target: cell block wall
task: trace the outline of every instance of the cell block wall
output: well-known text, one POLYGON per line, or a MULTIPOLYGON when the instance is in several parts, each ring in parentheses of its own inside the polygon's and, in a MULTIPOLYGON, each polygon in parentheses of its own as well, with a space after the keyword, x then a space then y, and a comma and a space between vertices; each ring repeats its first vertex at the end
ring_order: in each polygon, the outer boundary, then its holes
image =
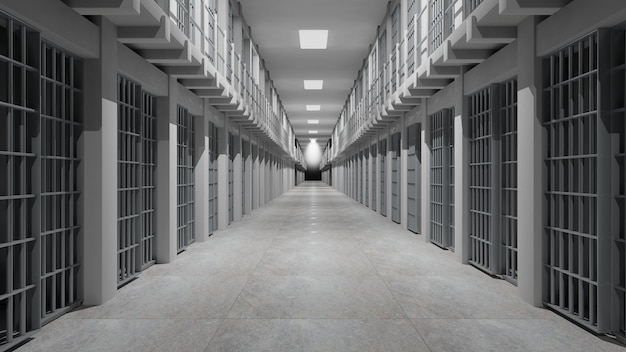
POLYGON ((401 133, 397 133, 392 136, 391 141, 392 145, 391 162, 391 171, 392 193, 392 221, 399 223, 401 222, 400 215, 401 208, 400 189, 400 172, 401 160, 400 156, 401 144, 401 133))
POLYGON ((501 139, 501 194, 500 198, 501 222, 501 235, 503 240, 504 252, 504 277, 513 283, 517 283, 518 272, 517 265, 518 260, 517 247, 518 238, 517 209, 518 205, 517 188, 518 169, 517 166, 518 141, 517 126, 517 80, 511 80, 501 84, 499 92, 501 139))
POLYGON ((194 185, 195 181, 194 174, 194 116, 189 113, 185 108, 178 106, 177 121, 177 225, 177 249, 179 253, 185 249, 195 241, 194 216, 194 204, 195 200, 194 185))
MULTIPOLYGON (((40 38, 37 32, 0 13, 0 71, 3 78, 0 82, 0 349, 9 348, 23 341, 35 330, 39 328, 41 317, 53 314, 58 299, 46 300, 48 311, 44 313, 39 310, 40 295, 38 288, 49 276, 55 283, 57 270, 65 266, 56 267, 56 262, 42 261, 40 256, 47 251, 40 249, 39 203, 39 181, 42 173, 38 170, 39 158, 38 137, 40 133, 40 83, 44 81, 40 74, 40 38), (40 269, 49 269, 44 278, 40 280, 40 269)), ((60 223, 54 218, 45 224, 49 238, 72 240, 72 232, 64 232, 60 223)), ((50 173, 59 174, 62 163, 50 163, 50 173)), ((59 119, 58 127, 64 127, 66 116, 47 111, 59 119)), ((62 195, 66 196, 69 189, 63 189, 62 195)), ((53 140, 47 139, 46 143, 51 144, 53 140)), ((71 159, 66 165, 72 166, 71 159)), ((71 222, 63 225, 70 227, 71 222)), ((50 76, 54 76, 55 72, 50 72, 50 76)), ((50 296, 55 297, 56 290, 50 296)))
POLYGON ((421 233, 421 137, 421 124, 413 124, 407 128, 407 141, 408 145, 407 160, 407 229, 416 233, 421 233))
POLYGON ((80 223, 78 218, 79 196, 78 170, 80 162, 78 154, 78 140, 82 130, 82 62, 71 55, 44 42, 41 49, 41 212, 41 306, 42 322, 44 323, 63 314, 80 303, 78 286, 80 263, 79 237, 80 223))

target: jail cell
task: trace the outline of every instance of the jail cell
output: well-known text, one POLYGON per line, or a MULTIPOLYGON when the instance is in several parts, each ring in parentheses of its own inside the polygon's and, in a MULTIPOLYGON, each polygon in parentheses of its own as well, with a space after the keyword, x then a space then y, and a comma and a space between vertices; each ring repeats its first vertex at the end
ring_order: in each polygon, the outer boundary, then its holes
POLYGON ((141 271, 140 256, 141 210, 141 158, 142 154, 141 125, 142 120, 141 107, 141 86, 121 76, 118 77, 118 186, 117 257, 117 277, 118 287, 133 279, 141 271))
POLYGON ((546 205, 548 213, 545 229, 547 290, 544 298, 547 306, 598 333, 612 332, 624 336, 624 251, 620 252, 624 247, 623 179, 619 179, 623 164, 624 138, 623 116, 624 108, 624 41, 622 33, 605 30, 598 30, 545 58, 544 93, 544 126, 547 134, 546 157, 547 178, 546 205))
POLYGON ((445 248, 450 248, 454 246, 454 223, 453 200, 454 193, 452 188, 454 184, 453 175, 453 113, 452 109, 444 109, 430 116, 431 133, 431 170, 430 175, 431 183, 430 187, 431 197, 431 217, 430 221, 431 227, 430 241, 438 246, 445 248))
POLYGON ((421 164, 421 140, 420 136, 421 130, 420 124, 416 123, 407 128, 407 141, 408 145, 407 158, 407 226, 408 230, 417 233, 421 232, 421 164))
POLYGON ((372 198, 371 205, 371 209, 375 211, 377 210, 377 193, 379 188, 377 184, 377 164, 378 160, 377 151, 377 143, 375 143, 370 146, 370 157, 372 160, 372 170, 371 175, 372 193, 371 191, 372 198))
MULTIPOLYGON (((79 304, 78 290, 79 252, 79 233, 78 204, 80 192, 78 186, 78 170, 80 162, 78 155, 78 140, 81 132, 82 122, 82 62, 71 55, 44 42, 41 49, 41 208, 41 305, 42 324, 58 317, 79 304)), ((20 90, 24 92, 27 87, 17 88, 16 93, 20 90)), ((14 95, 14 102, 18 95, 14 95)))
POLYGON ((392 145, 391 168, 392 197, 392 222, 400 223, 401 219, 400 213, 401 209, 400 198, 400 165, 401 135, 399 132, 391 136, 393 137, 391 141, 392 145))
POLYGON ((430 0, 429 3, 430 23, 429 42, 429 52, 431 53, 435 51, 455 29, 454 24, 454 10, 456 0, 430 0))
POLYGON ((177 122, 177 138, 177 208, 177 249, 179 253, 185 249, 195 241, 194 216, 194 205, 195 201, 194 186, 194 160, 195 156, 194 149, 194 131, 195 127, 194 118, 185 108, 178 106, 177 122))
MULTIPOLYGON (((40 280, 40 269, 50 269, 50 274, 42 270, 44 275, 54 275, 57 263, 42 261, 40 255, 46 254, 45 247, 39 247, 40 230, 50 230, 51 241, 70 239, 69 243, 74 243, 71 225, 67 232, 62 230, 56 216, 39 227, 38 197, 39 183, 38 157, 39 151, 37 137, 40 132, 39 99, 40 84, 45 82, 40 75, 40 42, 39 33, 0 14, 0 68, 6 78, 0 82, 0 274, 0 347, 8 349, 24 340, 40 326, 40 318, 48 314, 37 309, 40 298, 37 287, 47 279, 40 280)), ((70 161, 50 162, 50 173, 60 175, 65 166, 70 167, 74 164, 70 161)), ((61 131, 70 126, 65 123, 72 121, 71 116, 59 115, 58 123, 49 123, 61 131)), ((51 109, 55 102, 46 102, 51 116, 60 111, 51 109)), ((53 145, 54 139, 46 139, 47 146, 53 145)), ((57 292, 51 286, 53 296, 57 292)), ((49 75, 53 77, 56 72, 52 71, 49 75)), ((41 296, 48 303, 47 296, 41 296)), ((56 283, 56 275, 51 279, 56 283)))
POLYGON ((384 139, 380 141, 380 152, 379 156, 380 160, 380 199, 381 207, 380 212, 382 216, 387 216, 387 204, 386 181, 386 173, 387 151, 387 141, 388 140, 384 139))
POLYGON ((209 211, 208 215, 209 223, 209 233, 212 234, 218 229, 218 127, 213 123, 209 121, 209 141, 208 145, 209 159, 208 181, 209 189, 209 211))
MULTIPOLYGON (((406 37, 407 44, 407 53, 406 57, 407 73, 409 76, 415 71, 416 65, 419 65, 415 61, 415 51, 419 50, 417 40, 421 40, 421 33, 415 31, 418 15, 420 11, 420 0, 407 0, 407 39, 406 37)), ((417 27, 418 31, 422 28, 417 27)))
POLYGON ((369 206, 369 198, 370 200, 369 193, 370 189, 369 180, 370 180, 369 173, 370 168, 369 165, 369 156, 370 152, 368 147, 363 150, 363 203, 365 206, 369 206))
POLYGON ((234 219, 234 136, 230 131, 228 134, 228 223, 230 224, 234 219))
POLYGON ((500 111, 501 127, 501 195, 500 201, 501 217, 501 235, 503 239, 504 253, 504 278, 515 284, 517 283, 517 177, 518 173, 517 164, 517 80, 511 80, 501 84, 500 89, 499 107, 500 111))
POLYGON ((498 111, 495 105, 498 94, 496 85, 492 85, 474 94, 469 97, 469 130, 470 158, 469 162, 470 180, 469 184, 470 198, 469 216, 470 220, 470 246, 469 263, 491 274, 500 274, 500 254, 501 253, 499 203, 500 172, 499 163, 499 138, 494 135, 499 129, 498 111))
POLYGON ((612 247, 613 258, 612 273, 612 279, 616 294, 612 305, 617 313, 612 324, 611 330, 622 342, 626 342, 626 232, 626 115, 626 37, 624 28, 612 30, 611 45, 611 113, 611 133, 615 136, 617 143, 613 145, 614 160, 611 165, 612 184, 615 201, 612 202, 612 214, 618 214, 613 218, 614 236, 612 247))

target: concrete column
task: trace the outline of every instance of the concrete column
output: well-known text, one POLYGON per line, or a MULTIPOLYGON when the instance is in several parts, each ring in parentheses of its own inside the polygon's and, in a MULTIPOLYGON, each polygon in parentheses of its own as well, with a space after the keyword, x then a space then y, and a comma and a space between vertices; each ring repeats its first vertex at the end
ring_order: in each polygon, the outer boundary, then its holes
POLYGON ((85 79, 90 83, 84 94, 86 109, 90 110, 85 114, 84 129, 81 139, 83 147, 82 161, 84 174, 82 192, 83 215, 84 223, 82 230, 83 246, 82 281, 84 304, 93 305, 102 304, 115 296, 117 289, 117 136, 118 131, 117 102, 117 28, 104 17, 94 17, 94 23, 99 26, 101 55, 99 59, 85 60, 85 79))
POLYGON ((209 153, 209 135, 208 108, 206 100, 203 100, 203 116, 195 117, 195 165, 194 174, 195 182, 194 186, 195 196, 194 210, 195 209, 194 225, 196 241, 201 242, 207 240, 209 235, 208 211, 209 207, 209 191, 208 187, 209 179, 208 175, 209 153))
POLYGON ((229 169, 229 119, 222 115, 223 126, 218 128, 218 229, 225 229, 229 224, 229 169))
POLYGON ((544 173, 542 145, 544 141, 544 132, 541 119, 542 94, 541 73, 541 60, 536 57, 535 48, 536 26, 540 20, 535 17, 529 17, 518 26, 518 235, 518 291, 521 298, 527 302, 536 306, 542 306, 542 267, 543 263, 542 250, 542 241, 544 217, 543 210, 543 195, 544 173))
POLYGON ((407 210, 408 206, 408 166, 407 168, 408 160, 408 142, 407 140, 408 136, 406 127, 406 116, 401 117, 401 140, 400 171, 399 169, 400 175, 400 213, 401 225, 403 229, 408 230, 408 214, 407 210))
POLYGON ((248 149, 246 152, 247 155, 245 159, 245 171, 246 169, 245 178, 244 202, 245 204, 244 213, 249 215, 252 211, 253 205, 252 184, 253 186, 253 150, 252 137, 248 131, 249 142, 247 145, 248 149))
POLYGON ((241 219, 243 215, 242 202, 242 178, 243 174, 242 163, 243 163, 242 156, 242 144, 241 129, 240 133, 234 136, 234 146, 233 176, 234 187, 233 188, 233 204, 234 202, 233 211, 234 211, 233 222, 241 219))
POLYGON ((421 229, 422 239, 427 242, 430 242, 431 225, 430 222, 430 204, 431 200, 430 185, 431 146, 432 145, 430 132, 431 128, 430 119, 427 113, 427 101, 423 102, 422 107, 421 140, 421 197, 422 201, 421 206, 421 229))
POLYGON ((454 125, 454 157, 455 187, 454 192, 455 206, 454 210, 455 228, 455 258, 460 262, 466 264, 469 258, 469 203, 470 199, 469 188, 470 173, 469 172, 470 148, 469 141, 469 125, 467 101, 464 97, 464 76, 462 75, 456 78, 457 91, 456 89, 453 123, 454 125))

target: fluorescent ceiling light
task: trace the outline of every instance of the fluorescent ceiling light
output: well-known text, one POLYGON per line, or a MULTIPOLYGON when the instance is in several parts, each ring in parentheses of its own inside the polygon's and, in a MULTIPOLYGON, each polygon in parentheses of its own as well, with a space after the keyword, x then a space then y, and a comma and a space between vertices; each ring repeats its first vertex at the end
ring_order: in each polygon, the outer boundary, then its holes
POLYGON ((323 89, 323 80, 304 80, 304 89, 307 90, 319 90, 323 89))
POLYGON ((309 130, 308 133, 311 134, 318 134, 318 131, 316 130, 309 130))
POLYGON ((308 122, 306 123, 311 124, 319 124, 319 120, 315 119, 311 119, 306 121, 308 122))
POLYGON ((301 49, 326 49, 327 47, 328 30, 299 30, 300 44, 301 49))
POLYGON ((306 110, 309 111, 319 111, 321 110, 321 106, 319 105, 306 105, 306 110))

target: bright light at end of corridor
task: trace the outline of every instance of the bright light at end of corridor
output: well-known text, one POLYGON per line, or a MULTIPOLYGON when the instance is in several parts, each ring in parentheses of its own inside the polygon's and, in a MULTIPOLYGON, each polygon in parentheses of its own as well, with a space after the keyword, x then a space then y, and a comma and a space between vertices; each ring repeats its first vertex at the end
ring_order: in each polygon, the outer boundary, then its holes
POLYGON ((312 139, 308 145, 305 153, 305 157, 308 167, 313 168, 319 168, 321 161, 321 150, 315 139, 312 139))

